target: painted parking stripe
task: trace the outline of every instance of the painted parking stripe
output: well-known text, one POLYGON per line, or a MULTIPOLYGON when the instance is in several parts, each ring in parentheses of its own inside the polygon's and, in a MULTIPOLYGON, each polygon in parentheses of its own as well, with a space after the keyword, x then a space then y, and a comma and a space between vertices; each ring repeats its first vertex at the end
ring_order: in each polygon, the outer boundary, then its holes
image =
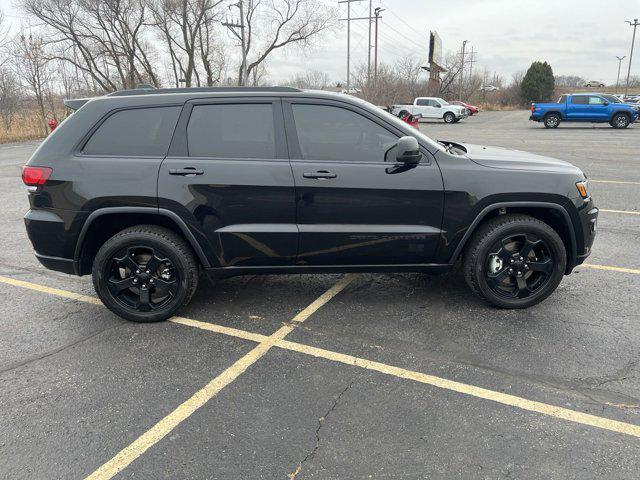
MULTIPOLYGON (((105 480, 110 479, 121 471, 169 433, 212 398, 226 386, 231 383, 263 356, 279 341, 283 340, 288 334, 341 291, 348 286, 355 277, 351 273, 343 278, 292 319, 290 323, 284 325, 271 335, 263 339, 259 344, 179 406, 133 442, 118 453, 86 478, 88 480, 105 480)), ((183 318, 180 323, 191 326, 196 326, 196 322, 190 322, 183 318)), ((230 334, 232 329, 222 328, 220 332, 230 334)))
POLYGON ((613 213, 619 214, 636 215, 640 215, 640 211, 617 210, 613 209, 604 209, 600 208, 598 212, 613 213))
POLYGON ((628 181, 605 180, 597 180, 589 179, 589 182, 592 183, 612 184, 633 185, 640 185, 640 182, 628 181))
POLYGON ((636 269, 617 267, 604 265, 592 264, 583 263, 577 267, 583 267, 591 269, 620 272, 621 273, 640 274, 640 269, 636 269))
MULTIPOLYGON (((172 322, 191 327, 244 339, 260 342, 257 347, 192 397, 141 437, 140 443, 135 442, 120 453, 125 452, 117 463, 112 460, 88 477, 92 479, 105 479, 110 478, 158 441, 179 424, 176 420, 181 417, 186 418, 204 403, 232 381, 272 347, 276 347, 378 372, 478 398, 580 424, 640 438, 640 426, 585 413, 492 390, 362 358, 323 349, 285 340, 284 336, 294 328, 293 324, 286 325, 270 336, 266 336, 231 328, 179 317, 175 317, 172 322)), ((296 316, 298 324, 305 319, 344 288, 339 282, 327 292, 319 299, 296 316)), ((5 282, 43 292, 56 294, 50 289, 43 289, 38 285, 23 281, 18 285, 12 282, 5 282)), ((69 298, 72 292, 65 292, 64 297, 69 298)), ((351 282, 346 276, 341 282, 351 282)), ((0 277, 0 283, 5 281, 7 277, 0 277)))

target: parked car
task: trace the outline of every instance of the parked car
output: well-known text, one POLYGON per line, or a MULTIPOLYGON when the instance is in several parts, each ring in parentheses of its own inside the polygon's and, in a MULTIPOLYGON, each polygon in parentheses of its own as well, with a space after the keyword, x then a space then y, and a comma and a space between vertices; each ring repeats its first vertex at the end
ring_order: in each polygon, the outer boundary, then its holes
POLYGON ((360 99, 335 93, 304 91, 285 87, 261 88, 237 87, 122 91, 86 101, 39 146, 22 171, 30 203, 24 222, 38 259, 48 269, 79 275, 91 274, 98 297, 116 314, 133 321, 146 322, 167 319, 188 303, 197 287, 201 270, 214 279, 247 274, 413 271, 435 273, 449 270, 461 259, 466 281, 474 292, 500 308, 526 308, 543 300, 554 291, 564 276, 590 254, 598 215, 583 171, 567 162, 513 150, 433 140, 394 116, 360 99))
POLYGON ((626 128, 638 118, 638 112, 633 106, 621 103, 613 95, 595 94, 567 94, 561 96, 556 103, 532 103, 530 120, 544 123, 545 128, 556 128, 562 122, 573 122, 608 123, 615 128, 626 128))
POLYGON ((450 103, 454 105, 457 105, 465 107, 469 113, 469 116, 479 113, 479 108, 461 101, 451 101, 450 103))
POLYGON ((481 92, 482 91, 487 92, 499 91, 500 89, 499 87, 492 85, 484 85, 480 87, 481 92))
POLYGON ((396 115, 404 110, 419 118, 428 118, 443 119, 445 123, 456 123, 461 120, 468 117, 467 109, 458 105, 453 105, 441 98, 435 97, 419 97, 414 99, 413 104, 392 105, 392 113, 396 115))
POLYGON ((587 88, 600 88, 605 86, 605 84, 601 82, 592 80, 585 83, 584 87, 587 88))
POLYGON ((407 111, 406 110, 402 110, 398 115, 398 119, 399 118, 406 123, 414 127, 415 128, 419 128, 419 118, 413 115, 407 111))

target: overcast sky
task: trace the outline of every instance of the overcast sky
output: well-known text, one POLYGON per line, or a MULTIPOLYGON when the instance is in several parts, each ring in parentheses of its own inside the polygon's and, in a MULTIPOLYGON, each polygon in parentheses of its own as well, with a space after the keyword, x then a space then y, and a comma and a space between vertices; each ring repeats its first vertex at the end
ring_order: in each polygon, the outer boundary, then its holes
MULTIPOLYGON (((615 83, 618 63, 615 56, 628 55, 622 64, 625 77, 633 29, 623 21, 640 17, 640 0, 522 0, 372 0, 374 8, 378 6, 386 9, 380 27, 379 59, 383 62, 392 63, 402 56, 411 55, 426 60, 428 48, 428 32, 436 29, 442 38, 444 51, 459 50, 462 40, 469 40, 467 47, 473 46, 478 52, 476 66, 496 71, 509 79, 514 72, 525 70, 533 60, 547 60, 557 75, 579 75, 586 79, 615 83)), ((277 82, 305 69, 323 70, 337 81, 346 77, 346 22, 340 22, 342 28, 335 35, 325 36, 321 45, 304 53, 294 50, 280 53, 269 61, 270 78, 277 82)), ((367 61, 367 21, 352 22, 352 65, 367 61)), ((20 22, 20 14, 12 5, 12 0, 0 0, 0 8, 15 22, 20 22)), ((353 17, 368 16, 368 0, 352 3, 353 17)), ((640 32, 638 32, 636 53, 631 73, 640 74, 640 32)), ((340 16, 346 16, 346 4, 340 4, 340 16)), ((337 6, 337 1, 321 0, 329 5, 337 6)))

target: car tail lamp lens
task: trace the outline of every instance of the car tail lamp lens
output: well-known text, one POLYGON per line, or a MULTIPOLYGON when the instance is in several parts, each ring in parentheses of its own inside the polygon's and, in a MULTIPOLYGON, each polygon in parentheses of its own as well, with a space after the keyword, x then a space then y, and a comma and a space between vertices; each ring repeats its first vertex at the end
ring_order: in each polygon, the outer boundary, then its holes
POLYGON ((588 197, 589 196, 588 189, 588 181, 581 181, 583 182, 578 182, 577 181, 576 186, 580 194, 583 199, 588 197))
POLYGON ((32 187, 36 187, 44 185, 49 178, 52 172, 52 168, 48 167, 42 167, 24 166, 22 172, 22 178, 24 185, 32 187))
POLYGON ((536 106, 535 108, 535 104, 532 104, 531 107, 531 112, 534 113, 536 106))

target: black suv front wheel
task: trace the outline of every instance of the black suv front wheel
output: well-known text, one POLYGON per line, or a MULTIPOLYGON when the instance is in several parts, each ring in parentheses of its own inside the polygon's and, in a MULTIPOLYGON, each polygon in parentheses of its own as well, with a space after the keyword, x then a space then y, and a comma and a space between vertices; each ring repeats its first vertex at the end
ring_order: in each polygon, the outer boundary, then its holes
POLYGON ((492 304, 502 308, 527 308, 544 300, 556 289, 563 277, 566 266, 566 251, 562 240, 554 229, 547 224, 535 218, 525 215, 502 215, 487 222, 473 235, 463 257, 463 267, 466 281, 474 292, 492 304))
POLYGON ((142 225, 128 228, 118 233, 105 242, 99 250, 94 260, 92 274, 95 290, 106 307, 119 316, 135 322, 153 322, 165 320, 190 301, 197 287, 198 279, 198 265, 189 245, 179 236, 168 229, 151 225, 142 225))

